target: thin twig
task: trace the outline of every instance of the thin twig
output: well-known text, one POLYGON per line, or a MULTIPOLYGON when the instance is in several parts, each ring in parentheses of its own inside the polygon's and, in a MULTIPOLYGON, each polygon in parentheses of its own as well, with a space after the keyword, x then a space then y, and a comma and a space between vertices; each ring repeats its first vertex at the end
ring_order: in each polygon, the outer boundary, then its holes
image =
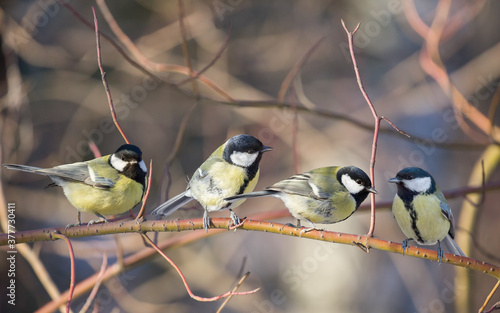
MULTIPOLYGON (((234 293, 235 293, 242 284, 246 278, 250 275, 250 272, 248 272, 243 275, 231 292, 234 293)), ((231 294, 231 295, 227 297, 216 312, 216 313, 220 313, 222 310, 227 304, 230 301, 233 296, 233 294, 231 294)))
POLYGON ((490 313, 496 310, 500 310, 500 301, 496 303, 490 308, 490 309, 484 312, 485 313, 490 313))
POLYGON ((166 196, 168 195, 171 184, 170 167, 178 152, 179 152, 183 137, 186 129, 188 125, 188 122, 194 110, 198 106, 198 102, 195 102, 184 116, 180 124, 179 128, 173 148, 170 153, 167 157, 165 163, 162 176, 159 191, 160 189, 159 199, 160 197, 160 204, 164 201, 166 196))
POLYGON ((325 37, 323 36, 312 45, 300 59, 296 62, 287 75, 283 81, 280 89, 278 95, 278 101, 285 102, 285 96, 290 86, 302 67, 307 61, 315 50, 319 47, 320 44, 324 41, 325 37))
POLYGON ((492 126, 491 129, 491 133, 489 134, 490 138, 494 138, 495 134, 494 133, 495 130, 493 126, 494 125, 494 121, 498 107, 500 103, 500 85, 495 91, 495 92, 492 97, 492 99, 490 103, 490 108, 488 114, 488 118, 492 126))
POLYGON ((141 209, 136 218, 136 220, 139 220, 144 217, 146 205, 150 192, 152 178, 153 162, 154 161, 150 160, 149 173, 147 189, 145 194, 143 198, 141 209))
POLYGON ((69 313, 70 311, 73 294, 75 286, 75 258, 73 248, 71 243, 69 239, 64 235, 58 232, 54 232, 52 235, 56 238, 63 239, 66 243, 68 246, 69 253, 70 257, 71 269, 71 277, 70 286, 67 303, 66 308, 66 313, 69 313))
MULTIPOLYGON (((184 19, 185 13, 183 0, 177 0, 178 5, 179 25, 181 40, 181 44, 186 65, 188 69, 189 77, 193 77, 193 70, 191 60, 187 43, 186 29, 184 19)), ((196 80, 191 80, 192 87, 194 94, 197 100, 199 97, 199 91, 198 86, 196 80)))
POLYGON ((103 254, 103 259, 100 270, 98 275, 97 280, 90 294, 80 312, 83 313, 87 312, 88 309, 96 296, 102 282, 105 271, 107 267, 107 263, 108 259, 106 253, 103 254))
POLYGON ((102 156, 102 155, 99 149, 95 143, 93 142, 95 141, 90 140, 88 143, 89 147, 93 154, 95 158, 98 158, 102 156))
POLYGON ((178 273, 180 277, 183 282, 187 292, 188 292, 189 296, 195 300, 202 302, 211 302, 216 301, 222 298, 228 297, 234 295, 246 295, 251 294, 257 292, 260 288, 255 289, 251 291, 245 292, 227 292, 221 295, 209 298, 201 297, 193 294, 182 272, 178 266, 158 247, 144 232, 142 235, 149 244, 161 255, 165 258, 178 273))
MULTIPOLYGON (((179 73, 191 77, 196 77, 202 83, 214 91, 227 101, 234 101, 234 99, 224 90, 208 78, 194 71, 191 71, 185 66, 152 62, 146 57, 140 51, 125 33, 121 29, 103 0, 98 0, 97 2, 104 17, 110 26, 111 29, 120 41, 139 62, 133 62, 141 67, 141 71, 146 72, 151 76, 152 75, 149 70, 160 72, 170 72, 179 73)), ((174 84, 158 78, 157 80, 162 81, 172 88, 173 86, 175 90, 180 91, 180 89, 175 87, 174 84)), ((113 46, 120 46, 109 37, 107 39, 114 42, 113 46)), ((83 17, 78 18, 88 26, 83 17)), ((79 14, 73 10, 72 13, 76 15, 79 14)), ((123 54, 127 54, 122 49, 123 54)))
MULTIPOLYGON (((130 57, 119 44, 108 35, 104 33, 101 33, 102 37, 104 37, 130 64, 141 72, 150 77, 156 81, 162 82, 168 85, 172 86, 171 84, 163 80, 159 77, 149 71, 142 65, 137 62, 130 57)), ((94 24, 88 21, 76 10, 72 6, 68 4, 68 1, 64 0, 56 0, 61 4, 81 22, 90 29, 94 31, 94 24)))
MULTIPOLYGON (((404 7, 406 16, 411 26, 418 28, 417 32, 425 40, 423 49, 420 54, 420 61, 422 69, 436 81, 446 95, 452 100, 454 108, 464 115, 479 129, 485 134, 489 135, 497 132, 498 127, 489 123, 487 117, 474 106, 473 107, 452 82, 441 59, 439 48, 450 9, 451 0, 440 1, 436 10, 436 15, 430 28, 422 21, 418 13, 412 0, 408 0, 409 2, 404 7)), ((484 136, 469 126, 456 114, 460 126, 468 136, 480 142, 484 142, 484 136)), ((494 140, 498 142, 500 138, 495 137, 494 140)))
MULTIPOLYGON (((500 281, 499 279, 493 288, 490 292, 481 308, 480 308, 478 312, 481 313, 482 313, 489 302, 494 294, 497 290, 500 285, 500 281)), ((489 312, 494 311, 490 309, 490 310, 486 311, 489 312)), ((496 307, 496 304, 495 305, 496 307)))
MULTIPOLYGON (((299 154, 298 139, 299 123, 297 110, 293 106, 293 111, 292 134, 292 142, 293 160, 294 170, 295 174, 301 173, 300 160, 299 154)), ((292 105, 296 103, 296 96, 294 88, 290 88, 292 89, 292 91, 289 96, 290 96, 292 105)))
POLYGON ((117 119, 110 90, 106 80, 106 74, 104 71, 102 64, 101 50, 100 41, 100 35, 97 18, 94 6, 92 8, 92 13, 93 11, 95 30, 96 38, 97 56, 98 64, 104 88, 107 96, 108 102, 113 120, 116 126, 126 143, 129 144, 130 142, 126 136, 119 123, 117 119))
MULTIPOLYGON (((353 42, 354 35, 360 27, 359 22, 356 27, 352 32, 348 30, 343 20, 341 19, 342 25, 348 37, 349 49, 358 86, 363 96, 371 111, 375 121, 370 164, 370 177, 372 182, 372 186, 375 187, 375 180, 374 171, 375 165, 379 131, 380 131, 380 124, 381 120, 387 121, 396 131, 405 136, 410 137, 408 134, 402 131, 392 122, 388 119, 377 114, 376 110, 367 93, 362 82, 354 51, 353 42)), ((371 217, 370 228, 367 237, 372 237, 375 229, 375 194, 371 192, 371 217)))
MULTIPOLYGON (((372 182, 372 186, 375 187, 375 183, 374 168, 376 160, 376 151, 378 140, 378 136, 380 125, 380 121, 381 119, 378 115, 372 103, 365 90, 362 82, 354 52, 353 43, 353 37, 361 25, 358 23, 355 29, 351 33, 347 28, 343 20, 341 20, 342 25, 348 37, 349 48, 352 61, 358 85, 358 86, 370 109, 375 120, 374 134, 373 136, 372 149, 370 163, 370 177, 372 182)), ((375 226, 375 194, 371 192, 371 214, 370 227, 367 236, 372 237, 374 232, 375 226)))
POLYGON ((217 61, 222 55, 226 48, 229 42, 232 27, 230 22, 226 36, 222 45, 211 61, 207 63, 208 64, 199 71, 190 73, 192 74, 192 75, 176 84, 174 85, 178 87, 179 87, 188 82, 194 79, 196 79, 214 65, 217 61))

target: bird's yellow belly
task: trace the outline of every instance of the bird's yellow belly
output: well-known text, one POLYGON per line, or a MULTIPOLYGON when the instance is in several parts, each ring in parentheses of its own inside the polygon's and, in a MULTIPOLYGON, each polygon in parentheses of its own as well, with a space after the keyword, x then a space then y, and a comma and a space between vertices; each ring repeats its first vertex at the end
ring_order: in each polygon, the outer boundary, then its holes
POLYGON ((297 195, 287 195, 282 198, 285 205, 296 219, 307 219, 313 223, 328 224, 336 223, 344 220, 350 216, 356 209, 354 199, 347 197, 343 197, 339 196, 335 202, 328 200, 318 200, 303 196, 297 195))
POLYGON ((142 198, 143 190, 142 185, 137 183, 125 184, 123 179, 110 189, 100 189, 81 183, 69 183, 63 187, 64 193, 73 206, 75 206, 80 212, 97 213, 104 215, 114 215, 123 213, 133 208, 136 204, 140 202, 142 198))
MULTIPOLYGON (((246 175, 245 169, 235 166, 227 167, 221 162, 219 168, 219 163, 215 164, 211 170, 212 174, 211 179, 204 179, 190 183, 190 189, 194 198, 209 212, 221 210, 223 208, 234 208, 242 204, 246 200, 244 199, 230 203, 224 200, 225 198, 237 195, 245 181, 246 175), (224 171, 224 174, 217 174, 224 171)), ((259 170, 254 178, 254 179, 249 182, 244 192, 245 193, 253 191, 257 183, 259 176, 259 170)))
POLYGON ((413 206, 416 212, 416 223, 414 225, 409 211, 405 207, 403 202, 399 197, 395 197, 393 205, 393 213, 399 226, 405 235, 421 244, 432 245, 441 240, 449 233, 450 223, 441 211, 439 199, 430 195, 431 196, 419 196, 414 199, 413 206), (418 230, 421 238, 419 239, 414 229, 415 225, 418 230))

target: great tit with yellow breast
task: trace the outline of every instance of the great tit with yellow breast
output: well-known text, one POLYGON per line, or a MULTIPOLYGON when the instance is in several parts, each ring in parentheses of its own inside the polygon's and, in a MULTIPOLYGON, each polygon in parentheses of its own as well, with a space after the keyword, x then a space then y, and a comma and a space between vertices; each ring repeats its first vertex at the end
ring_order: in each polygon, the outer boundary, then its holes
POLYGON ((259 164, 264 152, 272 150, 272 148, 265 146, 256 138, 249 135, 243 134, 232 137, 211 154, 207 160, 198 168, 189 182, 186 191, 172 198, 155 209, 151 214, 158 215, 167 216, 194 199, 198 201, 204 208, 203 223, 204 229, 208 231, 210 220, 207 212, 218 211, 224 209, 229 209, 234 226, 240 224, 240 220, 232 210, 234 208, 240 205, 244 200, 233 202, 226 201, 225 198, 252 191, 256 186, 259 176, 259 164))
POLYGON ((452 212, 443 194, 430 174, 421 168, 415 167, 410 167, 404 169, 397 173, 396 177, 389 180, 389 182, 397 184, 397 193, 394 199, 392 209, 393 214, 399 226, 403 232, 408 238, 403 241, 403 254, 408 248, 408 241, 413 240, 422 245, 433 245, 438 243, 438 262, 444 261, 444 251, 441 246, 441 241, 446 244, 448 250, 454 254, 464 256, 465 255, 453 239, 455 234, 454 229, 454 220, 452 212))
POLYGON ((123 213, 131 209, 140 202, 144 193, 147 169, 143 160, 141 150, 135 145, 126 144, 119 147, 115 153, 87 161, 68 164, 46 169, 24 165, 4 164, 7 169, 22 171, 48 176, 54 182, 48 186, 61 186, 65 195, 70 202, 78 211, 78 224, 68 224, 68 227, 81 225, 80 212, 94 213, 101 220, 92 220, 89 224, 108 221, 103 215, 114 215, 123 213))
POLYGON ((280 181, 263 191, 252 192, 227 198, 225 200, 232 201, 254 197, 271 196, 282 200, 290 212, 297 220, 298 227, 300 227, 300 220, 303 219, 307 221, 311 224, 312 228, 306 229, 300 232, 306 232, 314 229, 319 230, 314 223, 327 224, 337 223, 346 219, 352 215, 367 197, 369 193, 378 193, 372 188, 370 179, 365 172, 358 168, 353 166, 346 166, 344 167, 325 167, 316 169, 300 174, 295 175, 287 179, 280 181))

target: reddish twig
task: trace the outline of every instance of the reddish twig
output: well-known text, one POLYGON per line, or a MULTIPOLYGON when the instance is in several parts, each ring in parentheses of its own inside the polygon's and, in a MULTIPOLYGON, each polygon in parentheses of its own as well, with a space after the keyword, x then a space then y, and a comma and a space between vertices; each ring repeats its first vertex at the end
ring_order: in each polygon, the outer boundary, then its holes
MULTIPOLYGON (((353 37, 359 28, 360 25, 359 22, 355 29, 351 32, 348 30, 343 20, 341 20, 342 25, 348 37, 349 48, 352 61, 358 85, 361 92, 371 111, 375 121, 374 133, 373 137, 372 148, 370 163, 370 177, 372 182, 372 186, 375 187, 375 181, 374 170, 376 159, 376 154, 380 124, 381 120, 385 120, 397 131, 404 135, 409 137, 409 135, 403 132, 390 121, 386 118, 378 115, 375 108, 365 90, 362 82, 357 63, 355 56, 353 45, 353 37)), ((370 228, 367 237, 372 237, 374 232, 375 224, 375 194, 371 193, 371 219, 370 228)))
POLYGON ((90 149, 92 152, 95 158, 98 158, 102 156, 102 155, 99 149, 95 143, 91 140, 90 140, 88 144, 90 149))
POLYGON ((70 286, 67 303, 66 308, 66 313, 70 313, 71 304, 75 286, 75 260, 73 248, 71 243, 69 239, 64 235, 60 233, 54 233, 53 236, 57 238, 62 239, 67 243, 70 256, 71 270, 71 277, 70 286))
MULTIPOLYGON (((367 103, 370 109, 375 120, 375 125, 372 146, 372 150, 370 162, 370 175, 373 187, 375 187, 374 170, 375 163, 376 157, 376 149, 378 140, 378 136, 380 125, 380 118, 377 114, 376 110, 366 92, 362 83, 354 52, 353 45, 353 37, 359 28, 360 25, 359 22, 355 29, 351 32, 347 29, 343 20, 341 20, 342 25, 347 34, 351 57, 355 73, 359 88, 367 103)), ((374 232, 375 224, 375 194, 371 193, 371 219, 369 231, 366 237, 372 237, 374 232)))
POLYGON ((147 189, 143 198, 142 205, 140 210, 136 218, 136 220, 137 220, 141 219, 144 215, 145 213, 145 209, 146 205, 150 192, 150 187, 151 187, 153 164, 152 160, 150 160, 149 172, 148 183, 147 189))
POLYGON ((186 290, 192 299, 202 302, 211 302, 216 301, 220 299, 234 295, 246 295, 254 293, 260 289, 260 288, 255 289, 251 291, 245 292, 227 292, 221 295, 215 297, 207 298, 198 296, 192 293, 192 292, 182 272, 178 266, 155 244, 146 234, 141 234, 147 242, 161 255, 171 264, 178 273, 183 282, 186 290))
MULTIPOLYGON (((152 62, 145 56, 141 52, 130 39, 121 29, 103 0, 98 0, 97 2, 102 13, 109 25, 111 29, 120 41, 137 60, 142 71, 150 72, 146 68, 159 72, 170 72, 179 73, 190 77, 194 77, 196 76, 199 81, 214 91, 227 101, 234 102, 235 100, 224 90, 208 78, 194 71, 190 71, 188 67, 174 64, 168 64, 152 62)), ((174 85, 163 80, 162 81, 173 87, 174 85)))
POLYGON ((92 7, 92 10, 94 18, 94 22, 96 38, 97 56, 98 64, 103 84, 107 97, 111 113, 115 125, 121 134, 126 143, 129 144, 130 142, 126 136, 119 123, 117 119, 116 114, 113 103, 110 90, 106 80, 106 74, 104 71, 102 64, 101 50, 100 41, 100 35, 96 13, 94 7, 92 7))
MULTIPOLYGON (((423 22, 418 13, 413 2, 411 1, 404 6, 406 16, 410 24, 425 41, 424 46, 420 53, 420 61, 422 69, 436 81, 442 90, 452 101, 458 123, 462 130, 470 137, 479 142, 485 142, 484 136, 468 125, 463 119, 461 115, 465 116, 480 130, 487 135, 492 134, 497 127, 488 122, 488 118, 474 106, 469 103, 468 101, 452 82, 441 59, 439 51, 439 45, 442 39, 451 4, 450 0, 440 1, 436 10, 436 14, 430 28, 423 22)), ((500 138, 493 138, 498 141, 500 138)))
POLYGON ((107 267, 107 263, 108 259, 106 253, 103 254, 103 259, 100 270, 98 275, 97 280, 91 292, 84 305, 81 309, 80 312, 87 312, 88 309, 96 296, 103 279, 105 271, 107 267))
MULTIPOLYGON (((248 272, 243 275, 231 292, 233 293, 237 291, 244 281, 250 274, 250 272, 248 272)), ((231 295, 227 297, 216 312, 216 313, 220 313, 222 310, 227 304, 233 296, 234 295, 231 295)))

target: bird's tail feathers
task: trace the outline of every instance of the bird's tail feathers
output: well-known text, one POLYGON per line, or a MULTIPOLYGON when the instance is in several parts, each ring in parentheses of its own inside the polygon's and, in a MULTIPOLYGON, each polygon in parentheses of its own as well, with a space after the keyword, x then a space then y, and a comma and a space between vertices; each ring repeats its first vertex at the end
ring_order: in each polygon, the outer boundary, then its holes
POLYGON ((24 165, 10 164, 3 164, 4 167, 8 169, 14 170, 27 172, 45 175, 48 175, 44 173, 39 170, 43 170, 42 168, 24 165))
POLYGON ((277 192, 270 190, 265 190, 263 191, 259 191, 241 194, 238 195, 225 198, 226 201, 230 202, 234 202, 238 200, 249 198, 259 197, 268 196, 273 194, 277 192))
POLYGON ((160 215, 164 217, 170 215, 193 199, 188 193, 188 191, 186 191, 170 199, 159 206, 153 210, 152 214, 155 215, 160 215))
POLYGON ((466 257, 465 253, 462 251, 458 245, 454 240, 448 233, 447 235, 444 239, 443 242, 448 251, 453 254, 458 255, 465 257, 466 257))

